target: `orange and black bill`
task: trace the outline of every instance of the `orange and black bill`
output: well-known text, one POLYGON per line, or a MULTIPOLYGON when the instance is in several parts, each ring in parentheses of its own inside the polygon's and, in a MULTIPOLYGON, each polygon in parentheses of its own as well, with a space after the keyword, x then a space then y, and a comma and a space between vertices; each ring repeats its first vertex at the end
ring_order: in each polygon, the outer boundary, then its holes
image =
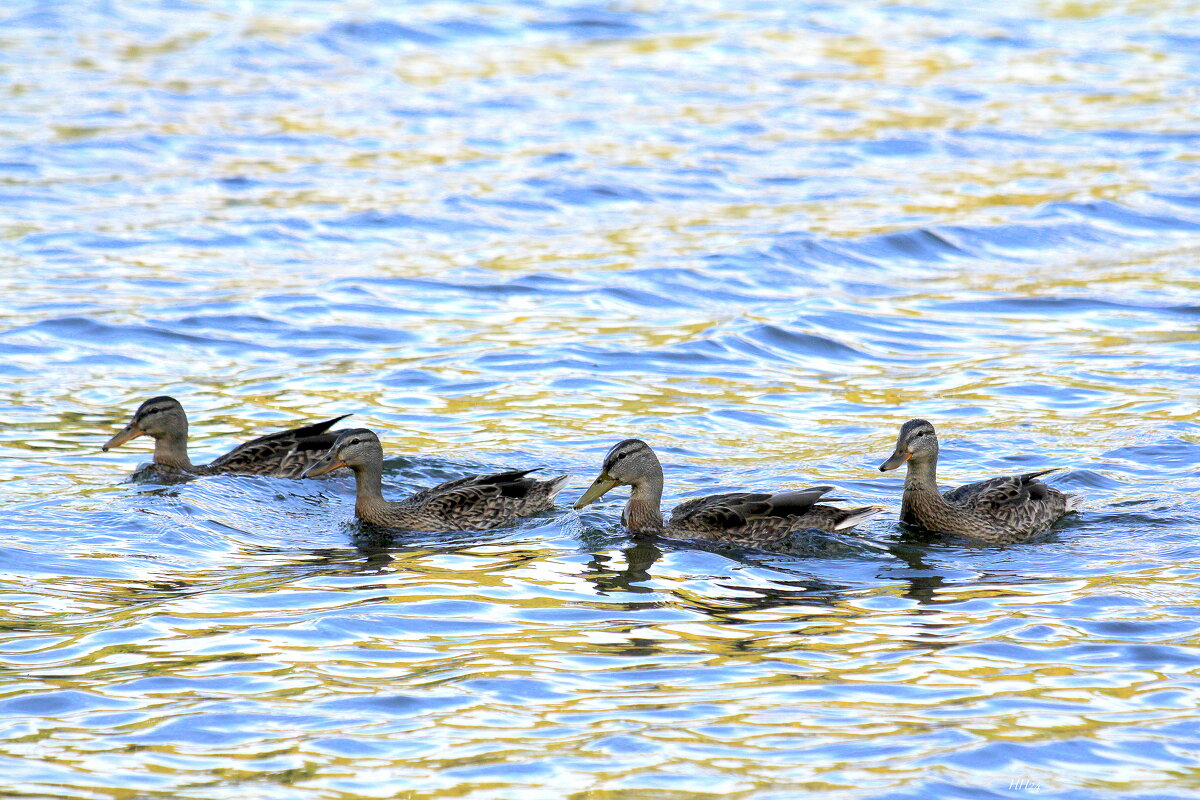
POLYGON ((320 476, 346 465, 344 461, 337 457, 333 452, 329 452, 320 459, 312 464, 300 474, 300 478, 312 478, 320 476))
POLYGON ((880 472, 893 470, 899 467, 911 458, 912 453, 896 449, 893 453, 879 468, 880 472))
POLYGON ((142 435, 145 432, 134 423, 130 422, 126 427, 110 439, 101 449, 105 452, 112 448, 118 447, 142 435))

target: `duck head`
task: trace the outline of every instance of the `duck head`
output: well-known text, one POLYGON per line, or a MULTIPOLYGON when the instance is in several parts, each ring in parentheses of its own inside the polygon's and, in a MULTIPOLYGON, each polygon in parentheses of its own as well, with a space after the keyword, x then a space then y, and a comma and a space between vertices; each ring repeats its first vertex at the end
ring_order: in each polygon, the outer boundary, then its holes
POLYGON ((158 396, 143 402, 136 411, 127 426, 110 439, 101 449, 105 452, 112 448, 118 447, 145 433, 156 439, 165 438, 179 438, 186 439, 188 430, 188 421, 182 405, 174 398, 167 396, 158 396))
POLYGON ((620 485, 634 486, 652 481, 656 477, 661 482, 662 472, 660 463, 656 455, 647 443, 639 439, 628 439, 620 442, 612 447, 605 457, 600 474, 579 500, 574 504, 574 509, 580 509, 597 500, 614 487, 620 485))
POLYGON ((311 478, 320 476, 340 467, 347 467, 356 471, 372 464, 382 464, 383 452, 381 443, 377 435, 371 430, 358 428, 342 430, 328 452, 320 459, 312 464, 301 474, 302 478, 311 478))
POLYGON ((933 425, 928 421, 921 419, 915 419, 905 422, 901 427, 893 454, 879 467, 880 471, 894 470, 909 460, 918 461, 936 460, 938 452, 938 441, 933 425))

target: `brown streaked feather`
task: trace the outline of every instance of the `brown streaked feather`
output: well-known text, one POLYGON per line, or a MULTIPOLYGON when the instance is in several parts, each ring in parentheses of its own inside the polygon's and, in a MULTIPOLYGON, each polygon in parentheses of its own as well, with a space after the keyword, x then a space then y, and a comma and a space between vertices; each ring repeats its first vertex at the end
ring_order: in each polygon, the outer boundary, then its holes
MULTIPOLYGON (((832 487, 818 487, 813 489, 772 495, 763 493, 738 493, 721 496, 718 500, 699 506, 685 518, 679 519, 679 525, 704 528, 714 531, 731 531, 742 528, 753 522, 765 522, 769 525, 786 527, 796 517, 808 512, 820 497, 830 491, 832 487)), ((676 513, 672 513, 672 523, 676 518, 676 513)))
POLYGON ((206 473, 232 473, 270 475, 277 477, 297 477, 326 453, 336 439, 337 433, 326 433, 331 427, 349 415, 343 415, 325 421, 266 435, 240 445, 201 469, 206 473))
POLYGON ((525 476, 537 470, 521 470, 491 474, 466 476, 422 490, 399 502, 387 502, 382 508, 373 508, 363 516, 364 521, 378 526, 417 531, 435 532, 451 530, 486 530, 510 523, 519 517, 533 514, 552 508, 554 498, 568 479, 565 474, 548 480, 536 480, 525 476))
POLYGON ((947 501, 957 503, 981 503, 998 507, 1023 502, 1030 499, 1032 491, 1042 495, 1051 487, 1035 479, 1044 475, 1059 471, 1060 467, 1013 476, 998 477, 963 485, 946 491, 942 495, 947 501))
POLYGON ((771 496, 766 493, 733 492, 723 494, 704 496, 687 500, 675 507, 672 511, 668 526, 680 525, 709 508, 721 507, 727 503, 737 503, 743 500, 755 499, 764 500, 771 496))
POLYGON ((1062 492, 1036 478, 1059 470, 1052 469, 1012 476, 1002 476, 959 486, 938 494, 906 490, 904 520, 932 531, 953 534, 991 544, 1007 544, 1025 541, 1050 527, 1067 512, 1077 510, 1080 498, 1062 492))
POLYGON ((460 478, 451 480, 417 492, 406 498, 402 502, 411 504, 427 502, 461 488, 479 485, 496 484, 516 481, 533 472, 539 471, 540 467, 528 470, 516 471, 508 471, 500 473, 479 475, 470 475, 460 478))
POLYGON ((942 496, 946 502, 983 518, 975 537, 999 542, 1018 541, 1046 529, 1069 510, 1069 496, 1036 479, 1060 469, 1056 468, 1012 476, 1004 476, 964 485, 944 492, 942 496))
POLYGON ((797 491, 773 494, 759 493, 732 493, 692 499, 675 508, 664 530, 665 535, 721 541, 731 541, 766 547, 782 543, 787 535, 797 530, 814 529, 832 531, 851 526, 877 512, 873 507, 842 509, 817 503, 834 487, 822 486, 797 491))

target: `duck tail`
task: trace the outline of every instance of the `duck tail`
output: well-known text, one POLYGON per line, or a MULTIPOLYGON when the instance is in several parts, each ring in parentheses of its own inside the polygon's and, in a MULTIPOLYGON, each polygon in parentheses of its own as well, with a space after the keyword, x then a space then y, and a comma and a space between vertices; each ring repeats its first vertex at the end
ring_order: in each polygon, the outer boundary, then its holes
POLYGON ((1027 483, 1041 478, 1045 476, 1063 471, 1068 467, 1060 466, 1038 471, 1022 474, 1018 476, 1023 483, 1027 483))
POLYGON ((846 510, 843 517, 835 524, 834 530, 842 530, 851 528, 873 517, 882 511, 882 507, 876 506, 867 506, 858 508, 846 510))
POLYGON ((286 432, 291 433, 299 438, 311 436, 316 436, 324 433, 341 421, 353 414, 346 414, 318 423, 312 424, 286 432))
POLYGON ((1066 512, 1076 512, 1081 510, 1083 506, 1083 497, 1078 495, 1068 495, 1066 497, 1066 512))
POLYGON ((546 482, 547 488, 547 499, 552 502, 558 493, 562 491, 569 479, 569 476, 564 474, 556 477, 546 482))

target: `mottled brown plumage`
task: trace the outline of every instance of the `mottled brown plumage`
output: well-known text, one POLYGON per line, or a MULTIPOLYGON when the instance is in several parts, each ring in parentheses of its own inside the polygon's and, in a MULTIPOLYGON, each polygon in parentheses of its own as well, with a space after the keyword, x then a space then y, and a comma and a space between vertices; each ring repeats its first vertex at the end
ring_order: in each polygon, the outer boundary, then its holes
POLYGON ((127 426, 101 447, 104 451, 117 447, 143 434, 151 435, 155 441, 153 464, 160 469, 182 471, 197 475, 228 473, 266 475, 277 477, 299 477, 302 472, 322 457, 336 438, 337 433, 328 433, 328 429, 348 415, 301 427, 269 434, 245 443, 208 464, 194 465, 188 456, 188 420, 182 405, 172 397, 159 396, 143 402, 127 426))
POLYGON ((399 502, 387 501, 382 494, 382 446, 376 434, 366 429, 348 429, 342 432, 322 459, 307 470, 305 476, 314 477, 343 466, 354 471, 356 482, 356 516, 364 522, 381 527, 426 532, 491 529, 507 524, 519 518, 552 508, 554 499, 569 477, 565 475, 542 481, 527 477, 533 470, 510 471, 493 474, 466 476, 419 491, 399 502))
POLYGON ((659 460, 648 444, 638 439, 628 439, 617 444, 606 455, 600 475, 575 505, 577 509, 586 506, 617 485, 630 485, 631 493, 622 516, 623 525, 633 534, 658 534, 679 538, 732 542, 767 548, 786 545, 788 535, 795 531, 811 529, 830 531, 848 529, 879 512, 877 507, 842 509, 816 502, 833 488, 822 486, 784 493, 734 492, 691 499, 677 506, 665 524, 660 510, 663 487, 663 474, 659 460))
POLYGON ((1037 479, 1060 468, 989 479, 940 492, 936 480, 938 441, 932 423, 914 418, 901 427, 894 454, 879 467, 882 472, 908 463, 901 508, 901 521, 935 532, 952 534, 987 543, 1004 544, 1024 541, 1048 528, 1067 512, 1078 510, 1083 500, 1077 496, 1065 494, 1037 479))

